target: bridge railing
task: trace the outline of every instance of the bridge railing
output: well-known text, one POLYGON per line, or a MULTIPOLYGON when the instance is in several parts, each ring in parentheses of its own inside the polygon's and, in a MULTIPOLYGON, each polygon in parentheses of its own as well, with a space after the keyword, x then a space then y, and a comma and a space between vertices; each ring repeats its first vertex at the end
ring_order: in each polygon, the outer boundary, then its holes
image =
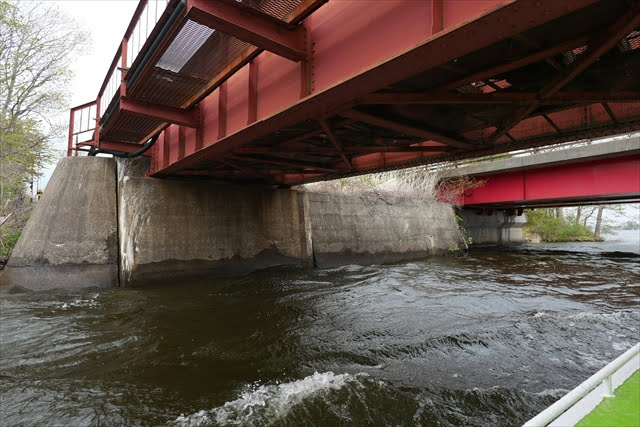
POLYGON ((640 342, 624 353, 538 415, 526 422, 523 427, 535 427, 553 425, 574 425, 595 408, 603 397, 614 397, 614 389, 636 371, 639 361, 638 356, 640 352, 640 342), (612 382, 612 377, 624 368, 626 368, 626 372, 616 378, 617 381, 612 382), (576 404, 592 393, 594 394, 588 401, 584 400, 583 404, 579 408, 576 404), (564 421, 559 420, 560 415, 564 415, 564 421))
POLYGON ((90 145, 94 145, 97 127, 98 105, 97 101, 91 101, 91 102, 72 108, 70 112, 69 136, 67 156, 71 156, 75 153, 77 156, 79 147, 90 145))
POLYGON ((116 57, 113 61, 98 95, 97 102, 102 104, 102 100, 106 100, 105 107, 109 108, 115 97, 115 96, 119 91, 122 79, 122 72, 120 68, 118 59, 121 55, 121 48, 119 48, 117 52, 116 57))
POLYGON ((123 80, 129 68, 136 60, 161 17, 172 0, 140 0, 137 7, 111 63, 98 93, 97 100, 72 108, 70 112, 69 138, 67 155, 70 156, 84 150, 83 147, 90 145, 97 145, 99 141, 99 128, 102 117, 112 109, 123 89, 123 80), (91 115, 91 125, 90 130, 85 123, 85 119, 91 115), (85 139, 91 131, 91 138, 85 139))
POLYGON ((134 15, 135 24, 128 35, 124 35, 127 40, 127 56, 126 60, 127 64, 133 64, 138 55, 167 6, 170 0, 147 0, 144 7, 137 17, 134 15))

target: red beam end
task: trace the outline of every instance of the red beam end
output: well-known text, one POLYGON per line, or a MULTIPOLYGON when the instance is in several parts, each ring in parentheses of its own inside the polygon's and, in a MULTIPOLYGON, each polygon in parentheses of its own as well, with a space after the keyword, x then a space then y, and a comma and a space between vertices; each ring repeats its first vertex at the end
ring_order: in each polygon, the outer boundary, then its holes
POLYGON ((120 99, 120 106, 121 110, 135 115, 160 119, 166 122, 176 124, 193 128, 197 128, 199 124, 199 115, 197 109, 187 110, 160 105, 148 103, 131 99, 131 98, 124 97, 120 99))
POLYGON ((284 22, 280 21, 265 14, 240 5, 236 5, 218 0, 188 0, 188 18, 258 47, 269 51, 296 62, 306 59, 305 39, 304 28, 300 26, 290 30, 284 22))

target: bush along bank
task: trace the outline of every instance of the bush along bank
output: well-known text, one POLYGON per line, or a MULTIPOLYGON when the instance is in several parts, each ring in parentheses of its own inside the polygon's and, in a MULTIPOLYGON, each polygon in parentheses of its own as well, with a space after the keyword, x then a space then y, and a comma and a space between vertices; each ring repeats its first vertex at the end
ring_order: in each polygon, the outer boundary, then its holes
POLYGON ((597 237, 592 230, 587 227, 572 220, 572 218, 567 218, 557 215, 555 209, 537 209, 527 212, 527 222, 523 229, 526 235, 538 235, 545 242, 564 242, 587 241, 602 241, 602 237, 597 237))
POLYGON ((3 269, 11 254, 31 214, 34 204, 27 204, 10 213, 0 225, 0 270, 3 269))
POLYGON ((465 243, 463 248, 456 246, 449 248, 449 254, 459 257, 463 257, 467 255, 469 247, 472 245, 473 241, 472 237, 469 236, 467 230, 462 224, 464 221, 462 217, 458 215, 458 211, 454 210, 454 215, 462 241, 465 243))

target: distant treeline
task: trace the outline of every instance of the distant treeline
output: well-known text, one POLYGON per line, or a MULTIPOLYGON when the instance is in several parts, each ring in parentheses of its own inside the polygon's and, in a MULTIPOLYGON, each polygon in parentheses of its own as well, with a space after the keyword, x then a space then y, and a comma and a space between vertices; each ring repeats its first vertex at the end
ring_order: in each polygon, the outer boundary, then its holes
POLYGON ((538 208, 527 212, 527 222, 524 228, 525 234, 534 234, 539 235, 541 240, 547 242, 593 241, 598 241, 603 239, 579 220, 581 218, 575 215, 569 216, 565 216, 562 208, 538 208))

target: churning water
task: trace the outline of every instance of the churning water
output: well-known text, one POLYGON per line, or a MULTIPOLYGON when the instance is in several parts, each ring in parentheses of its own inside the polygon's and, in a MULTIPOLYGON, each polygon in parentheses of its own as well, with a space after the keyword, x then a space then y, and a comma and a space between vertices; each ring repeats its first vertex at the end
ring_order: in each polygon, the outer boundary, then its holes
POLYGON ((2 425, 160 425, 183 426, 234 425, 520 425, 640 340, 640 257, 636 233, 635 240, 557 245, 526 245, 474 249, 467 258, 433 258, 389 265, 349 266, 326 270, 271 269, 240 278, 211 280, 206 283, 176 283, 172 286, 75 292, 7 293, 0 296, 0 419, 2 425))

